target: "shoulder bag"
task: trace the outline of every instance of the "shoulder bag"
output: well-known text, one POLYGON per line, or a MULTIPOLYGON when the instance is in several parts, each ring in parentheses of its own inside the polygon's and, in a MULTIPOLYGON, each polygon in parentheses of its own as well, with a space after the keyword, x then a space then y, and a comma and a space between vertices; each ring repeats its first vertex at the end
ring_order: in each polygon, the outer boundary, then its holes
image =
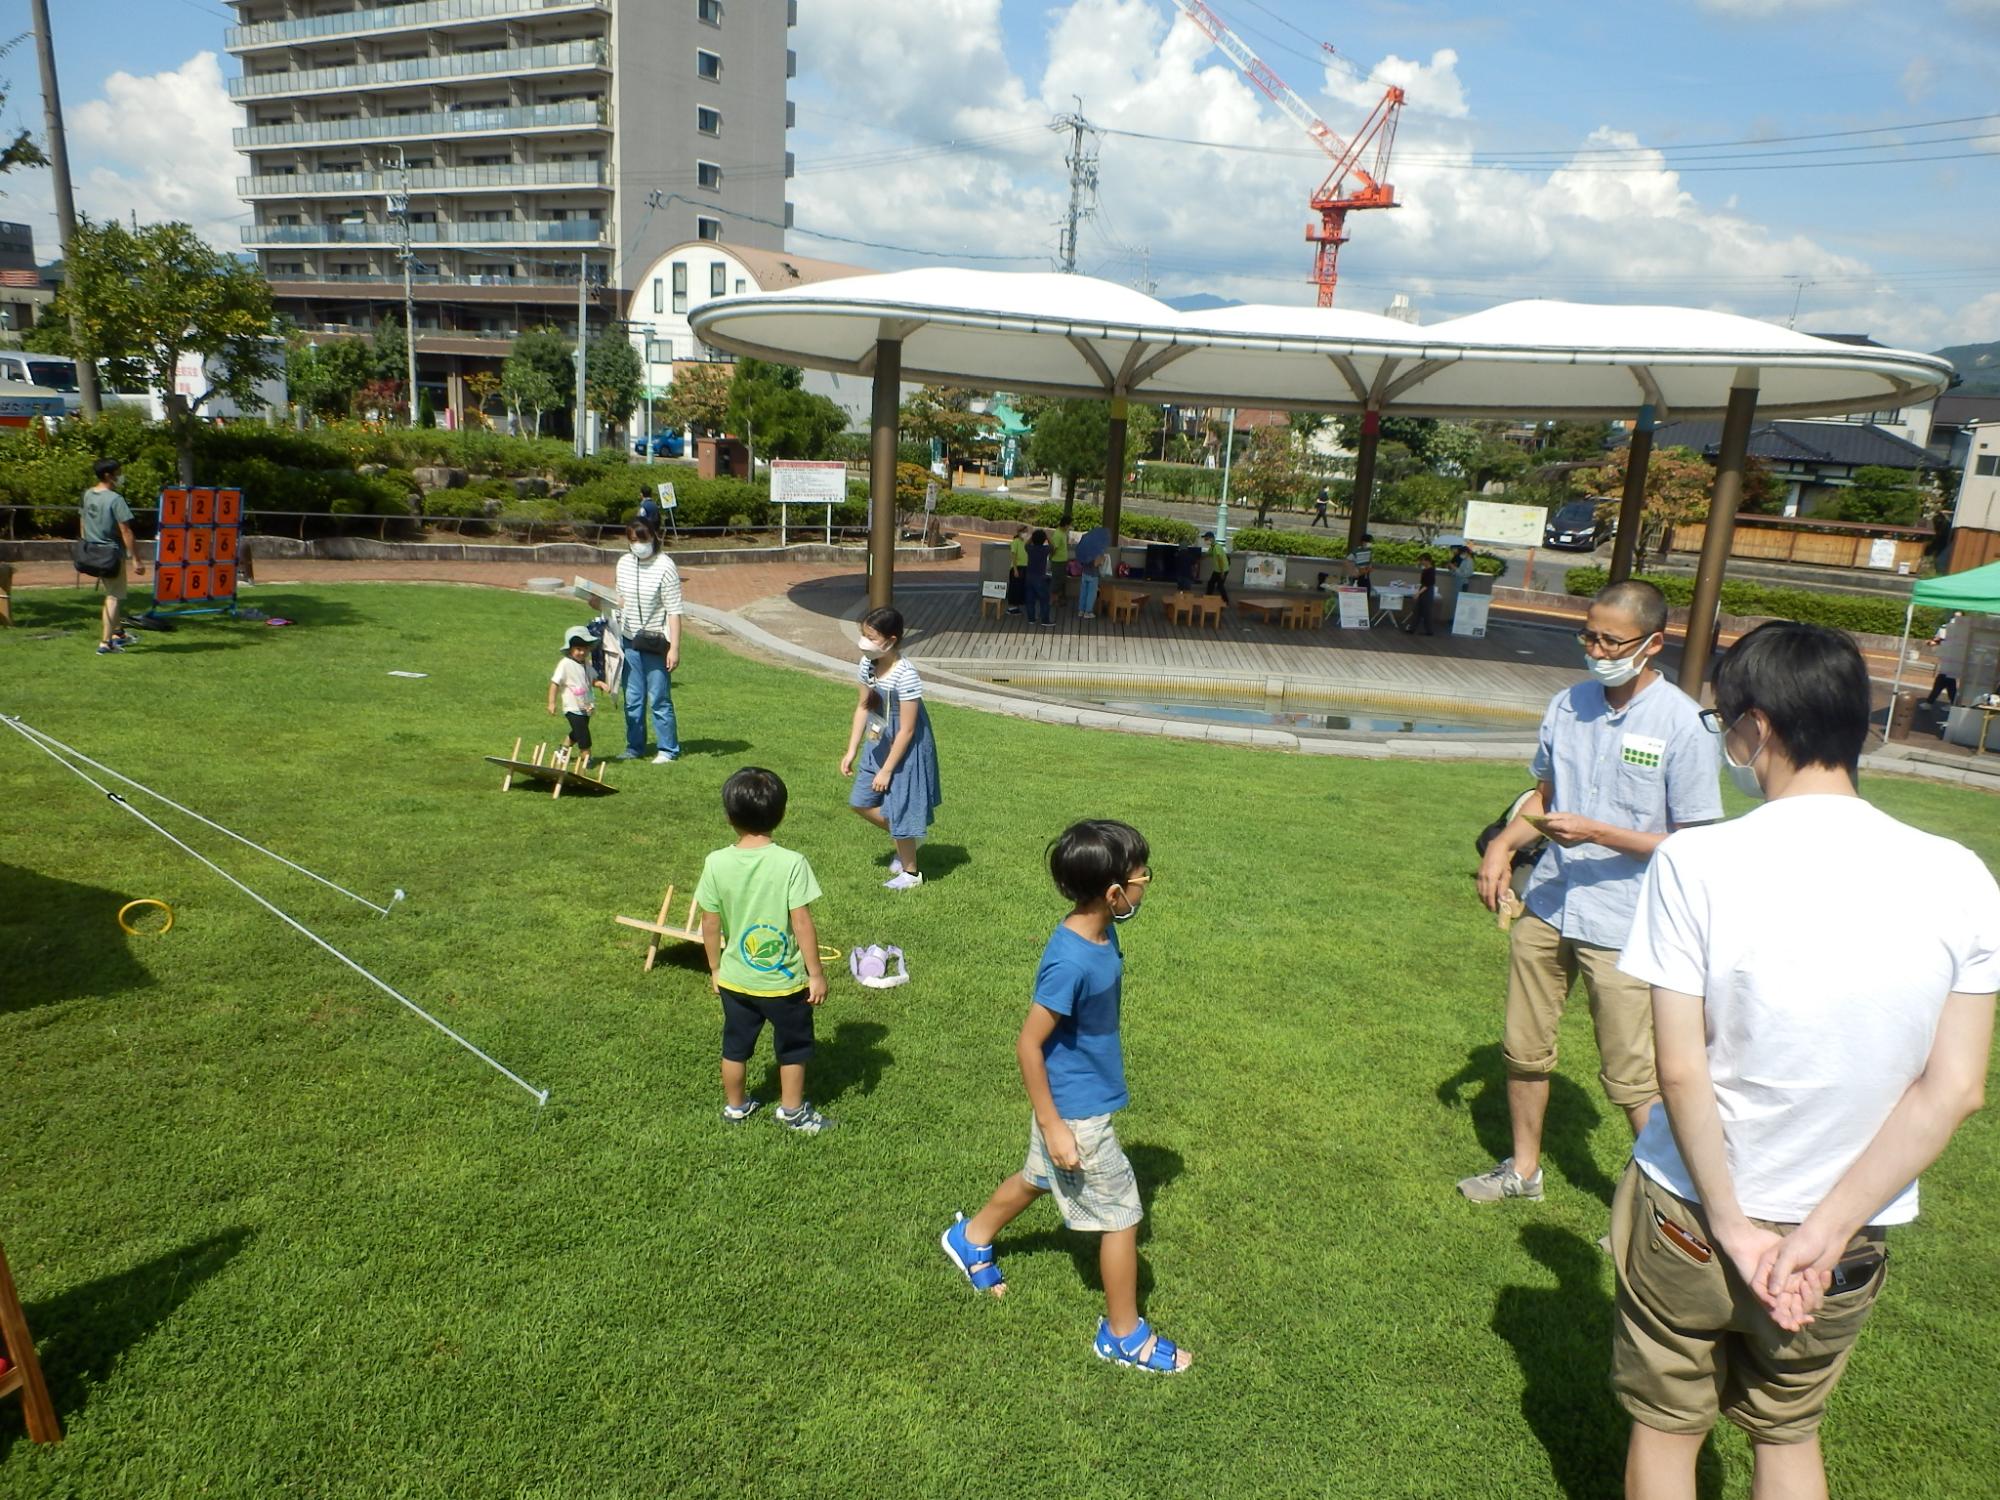
MULTIPOLYGON (((639 631, 631 637, 633 649, 641 653, 665 656, 671 647, 668 637, 660 631, 639 631)), ((664 599, 665 579, 663 570, 654 603, 656 608, 664 599)))

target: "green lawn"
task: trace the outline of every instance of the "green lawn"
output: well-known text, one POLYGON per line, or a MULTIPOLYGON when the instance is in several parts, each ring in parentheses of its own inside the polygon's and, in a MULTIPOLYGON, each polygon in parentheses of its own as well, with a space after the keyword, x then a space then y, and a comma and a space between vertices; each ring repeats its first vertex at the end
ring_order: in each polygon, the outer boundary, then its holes
MULTIPOLYGON (((176 817, 169 826, 552 1095, 544 1109, 12 734, 0 732, 0 1226, 69 1435, 37 1450, 0 1403, 0 1495, 37 1496, 1594 1496, 1615 1493, 1625 1426, 1605 1387, 1611 1268, 1594 1246, 1627 1140, 1597 1089, 1586 1015, 1572 1014, 1551 1115, 1549 1199, 1539 1207, 1471 1208, 1451 1184, 1504 1149, 1497 1038, 1505 942, 1471 896, 1472 835, 1525 779, 1521 768, 1323 760, 1043 727, 946 708, 936 714, 946 797, 921 892, 882 893, 887 843, 848 813, 838 771, 851 691, 737 657, 694 630, 677 695, 689 756, 675 767, 618 766, 616 798, 502 794, 482 755, 549 732, 544 686, 574 604, 474 589, 360 586, 257 592, 292 628, 206 621, 100 661, 81 595, 26 592, 0 645, 0 707, 371 898, 409 897, 385 920, 176 817), (1040 861, 1048 839, 1077 815, 1126 817, 1152 839, 1158 883, 1124 938, 1131 1108, 1120 1124, 1150 1207, 1141 1250, 1147 1311, 1199 1359, 1189 1377, 1153 1380, 1092 1359, 1094 1251, 1041 1205, 1000 1241, 1014 1295, 991 1305, 960 1284, 935 1246, 940 1226, 1021 1162, 1028 1120, 1010 1052, 1041 943, 1062 912, 1040 861), (746 762, 775 768, 793 789, 783 840, 809 853, 827 942, 902 944, 914 981, 882 994, 836 979, 809 1087, 843 1128, 815 1141, 718 1121, 717 1016, 692 949, 642 976, 637 936, 610 918, 649 912, 725 838, 716 792, 746 762), (174 904, 171 934, 124 938, 113 913, 138 895, 174 904)), ((1907 1497, 1991 1493, 2000 1335, 2000 1136, 1977 1117, 1926 1181, 1924 1220, 1896 1237, 1893 1282, 1826 1428, 1836 1494, 1907 1497)), ((1876 779, 1871 797, 2000 861, 2000 803, 1966 791, 1876 779)), ((1747 1494, 1747 1449, 1732 1432, 1710 1445, 1707 1493, 1747 1494)), ((1825 900, 1858 903, 1905 871, 1828 871, 1825 900)))

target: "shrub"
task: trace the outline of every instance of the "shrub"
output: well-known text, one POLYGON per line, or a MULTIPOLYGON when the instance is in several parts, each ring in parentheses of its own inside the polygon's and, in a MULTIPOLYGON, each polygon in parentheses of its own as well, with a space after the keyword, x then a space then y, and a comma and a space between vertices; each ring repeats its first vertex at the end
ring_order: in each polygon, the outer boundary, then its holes
MULTIPOLYGON (((1051 527, 1062 523, 1061 504, 1021 502, 994 496, 953 492, 948 498, 940 497, 940 509, 951 514, 1038 527, 1051 527)), ((1129 512, 1121 515, 1121 532, 1127 537, 1191 544, 1199 538, 1199 530, 1190 523, 1176 519, 1129 512)), ((1102 510, 1095 505, 1078 504, 1073 507, 1070 524, 1075 530, 1088 530, 1102 523, 1102 510)))
MULTIPOLYGON (((1230 544, 1233 550, 1343 559, 1349 550, 1344 538, 1308 533, 1242 528, 1231 533, 1230 544)), ((1441 566, 1450 562, 1450 547, 1425 546, 1416 541, 1380 541, 1371 546, 1374 565, 1392 568, 1416 568, 1426 557, 1441 566)), ((1495 555, 1474 551, 1475 572, 1495 576, 1504 571, 1504 561, 1495 555)))
MULTIPOLYGON (((1725 580, 1720 593, 1723 613, 1752 618, 1779 618, 1819 624, 1851 632, 1896 636, 1902 634, 1905 607, 1893 599, 1834 594, 1725 580)), ((1633 575, 1659 586, 1671 605, 1685 607, 1692 603, 1694 579, 1685 575, 1633 575)), ((1570 569, 1565 589, 1571 596, 1591 598, 1609 582, 1606 569, 1590 567, 1570 569)), ((1948 616, 1943 610, 1917 608, 1911 622, 1912 637, 1928 638, 1948 616)))

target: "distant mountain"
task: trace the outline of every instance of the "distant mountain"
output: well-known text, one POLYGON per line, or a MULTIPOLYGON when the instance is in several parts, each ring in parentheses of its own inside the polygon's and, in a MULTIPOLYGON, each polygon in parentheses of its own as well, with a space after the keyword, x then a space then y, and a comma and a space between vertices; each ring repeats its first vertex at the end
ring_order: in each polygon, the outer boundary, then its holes
POLYGON ((1937 356, 1951 361, 1962 377, 1962 384, 1953 388, 1952 394, 2000 396, 2000 341, 1949 347, 1935 352, 1937 356))
POLYGON ((1197 293, 1161 299, 1165 305, 1178 311, 1195 312, 1221 310, 1244 305, 1240 300, 1222 298, 1211 294, 1197 293))

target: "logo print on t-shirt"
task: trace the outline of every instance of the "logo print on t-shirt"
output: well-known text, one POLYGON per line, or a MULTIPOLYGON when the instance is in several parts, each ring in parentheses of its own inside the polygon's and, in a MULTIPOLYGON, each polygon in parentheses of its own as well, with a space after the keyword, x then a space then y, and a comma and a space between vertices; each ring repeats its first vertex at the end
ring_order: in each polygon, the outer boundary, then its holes
POLYGON ((790 980, 796 977, 791 968, 782 961, 788 941, 786 933, 767 924, 758 924, 750 927, 743 933, 739 941, 739 951, 744 961, 753 971, 766 974, 773 973, 790 980))

